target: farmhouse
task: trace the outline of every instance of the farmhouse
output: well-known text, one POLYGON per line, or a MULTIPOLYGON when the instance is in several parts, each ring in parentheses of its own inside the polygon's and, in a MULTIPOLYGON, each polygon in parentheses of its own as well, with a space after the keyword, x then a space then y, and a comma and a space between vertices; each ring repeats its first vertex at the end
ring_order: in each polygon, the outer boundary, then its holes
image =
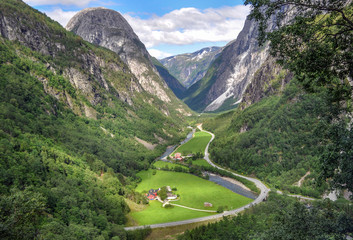
POLYGON ((175 153, 174 158, 175 160, 179 160, 179 161, 183 160, 183 156, 182 158, 181 153, 175 153))
POLYGON ((150 200, 155 200, 157 197, 158 191, 159 193, 160 188, 158 189, 150 189, 148 193, 146 193, 146 197, 150 200))
POLYGON ((213 207, 212 203, 206 202, 204 202, 204 207, 213 207))

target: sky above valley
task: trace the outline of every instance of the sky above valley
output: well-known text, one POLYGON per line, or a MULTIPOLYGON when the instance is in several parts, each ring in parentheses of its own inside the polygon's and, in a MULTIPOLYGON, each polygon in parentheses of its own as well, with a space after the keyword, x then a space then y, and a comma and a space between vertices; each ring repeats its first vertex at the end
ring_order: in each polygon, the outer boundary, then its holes
POLYGON ((24 0, 26 3, 44 13, 64 26, 76 13, 85 8, 92 7, 104 7, 118 11, 125 17, 141 40, 145 45, 151 55, 159 59, 170 56, 185 53, 189 53, 211 46, 224 46, 229 42, 235 39, 241 30, 245 20, 249 12, 249 7, 243 5, 243 0, 24 0))

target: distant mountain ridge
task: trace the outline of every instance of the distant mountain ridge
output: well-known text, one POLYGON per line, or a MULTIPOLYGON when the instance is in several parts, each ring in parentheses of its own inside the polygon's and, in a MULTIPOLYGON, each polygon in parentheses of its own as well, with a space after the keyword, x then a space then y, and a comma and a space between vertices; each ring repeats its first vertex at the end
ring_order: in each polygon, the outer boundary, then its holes
POLYGON ((159 61, 168 69, 170 73, 174 76, 187 88, 188 88, 195 83, 202 79, 206 73, 211 63, 215 60, 222 50, 222 47, 207 47, 193 53, 182 54, 165 58, 159 61))
POLYGON ((218 109, 224 104, 232 105, 241 99, 242 95, 255 73, 265 61, 269 54, 266 46, 260 48, 257 41, 258 31, 258 24, 254 21, 247 19, 242 30, 236 39, 228 44, 219 55, 216 61, 212 63, 205 76, 199 82, 188 89, 186 103, 193 109, 199 111, 214 111, 218 109))
POLYGON ((166 82, 169 87, 179 99, 183 99, 185 96, 186 88, 171 74, 170 73, 166 67, 162 65, 162 63, 157 59, 153 57, 152 56, 152 61, 153 63, 160 75, 166 82))

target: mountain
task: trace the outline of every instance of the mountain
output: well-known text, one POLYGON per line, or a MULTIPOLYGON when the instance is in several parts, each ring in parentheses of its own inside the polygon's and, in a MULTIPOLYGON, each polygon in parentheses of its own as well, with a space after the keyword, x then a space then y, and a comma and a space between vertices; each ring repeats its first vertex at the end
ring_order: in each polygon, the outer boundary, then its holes
MULTIPOLYGON (((178 101, 168 87, 166 83, 158 73, 152 61, 152 59, 144 45, 139 39, 127 21, 123 17, 121 14, 113 10, 100 7, 98 8, 88 8, 81 11, 74 16, 65 27, 70 31, 80 36, 85 40, 92 43, 109 49, 117 53, 120 57, 128 66, 131 71, 136 77, 144 90, 156 96, 165 103, 178 102, 178 101)), ((186 107, 184 105, 177 108, 182 109, 186 107)))
POLYGON ((266 97, 274 95, 283 93, 285 86, 293 79, 293 74, 287 70, 283 69, 280 65, 277 64, 275 58, 271 56, 269 56, 257 71, 256 71, 252 80, 246 88, 242 96, 242 101, 240 107, 243 109, 253 104, 258 102, 262 99, 266 97))
POLYGON ((164 79, 168 86, 174 93, 179 99, 183 99, 185 97, 185 93, 186 89, 173 75, 171 75, 167 68, 162 65, 156 58, 152 57, 152 61, 160 76, 164 79))
POLYGON ((188 88, 195 83, 202 79, 206 73, 210 65, 217 57, 223 48, 219 47, 207 47, 209 48, 204 48, 200 50, 193 53, 182 54, 162 59, 160 62, 168 69, 170 73, 174 76, 187 88, 188 88))
POLYGON ((247 19, 242 30, 236 39, 228 44, 219 55, 217 59, 212 63, 203 79, 189 88, 186 94, 188 96, 184 101, 193 109, 199 111, 214 111, 221 107, 224 104, 231 106, 241 99, 242 95, 255 73, 265 61, 269 55, 267 45, 259 48, 257 39, 258 33, 258 24, 254 21, 247 19))
POLYGON ((183 115, 176 109, 184 107, 158 77, 155 87, 156 92, 145 88, 118 54, 85 41, 80 37, 64 29, 56 22, 19 0, 1 0, 0 5, 0 193, 0 239, 85 239, 127 237, 122 228, 126 221, 126 215, 130 210, 128 203, 146 203, 144 196, 133 191, 138 179, 134 173, 148 168, 153 160, 162 154, 166 146, 176 144, 185 134, 183 115), (176 104, 175 108, 171 108, 168 104, 176 104))

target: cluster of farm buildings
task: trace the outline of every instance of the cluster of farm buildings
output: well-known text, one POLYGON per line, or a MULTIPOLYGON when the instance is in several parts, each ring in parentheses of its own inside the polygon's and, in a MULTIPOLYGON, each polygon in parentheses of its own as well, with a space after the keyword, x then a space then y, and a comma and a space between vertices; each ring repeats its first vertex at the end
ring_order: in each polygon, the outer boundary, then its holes
MULTIPOLYGON (((146 197, 150 200, 156 200, 158 197, 158 192, 162 189, 160 188, 156 189, 150 189, 147 194, 146 192, 146 197)), ((174 200, 178 197, 172 193, 172 190, 170 186, 166 186, 167 194, 167 198, 165 199, 170 200, 174 200)))
POLYGON ((175 160, 182 161, 186 158, 194 157, 193 156, 193 154, 190 154, 186 156, 182 156, 181 153, 175 153, 173 159, 175 160))

